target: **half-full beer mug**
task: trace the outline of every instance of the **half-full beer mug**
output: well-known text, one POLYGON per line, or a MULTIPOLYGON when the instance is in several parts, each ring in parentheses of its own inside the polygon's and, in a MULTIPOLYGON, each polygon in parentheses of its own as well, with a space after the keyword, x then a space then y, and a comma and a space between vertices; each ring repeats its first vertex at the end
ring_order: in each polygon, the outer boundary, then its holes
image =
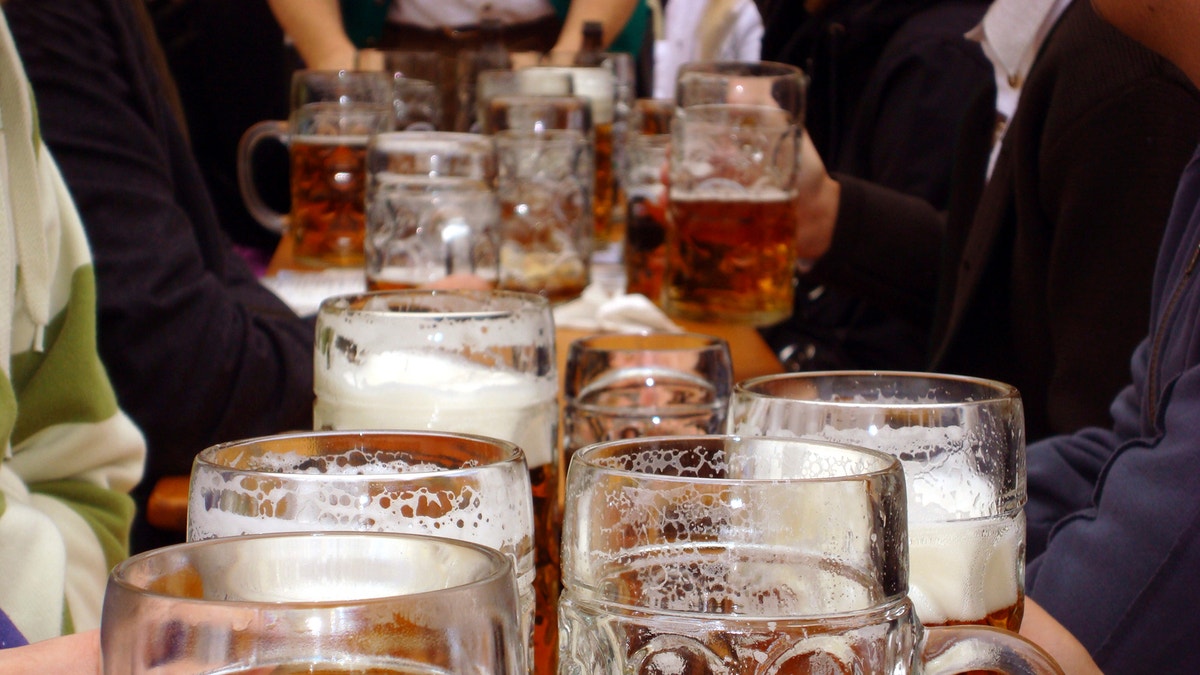
POLYGON ((569 468, 563 537, 560 674, 664 673, 766 675, 785 673, 956 673, 977 668, 1012 673, 1060 673, 1048 654, 1014 633, 984 626, 922 628, 909 601, 905 482, 900 462, 890 455, 850 446, 791 438, 696 436, 645 438, 597 444, 576 452, 569 468))
POLYGON ((679 109, 672 126, 664 304, 667 314, 688 319, 765 326, 789 317, 793 308, 793 279, 795 267, 795 218, 800 131, 790 114, 777 107, 758 105, 711 104, 679 109))

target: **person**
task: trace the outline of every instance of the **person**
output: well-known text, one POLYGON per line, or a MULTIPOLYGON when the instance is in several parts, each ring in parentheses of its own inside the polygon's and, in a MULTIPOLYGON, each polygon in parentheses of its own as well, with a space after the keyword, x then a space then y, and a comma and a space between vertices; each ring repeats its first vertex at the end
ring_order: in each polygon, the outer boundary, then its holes
MULTIPOLYGON (((1200 601, 1200 489, 1200 283, 1194 271, 1200 256, 1200 150, 1196 149, 1180 180, 1154 269, 1147 334, 1127 361, 1129 383, 1111 402, 1111 422, 1028 446, 1028 596, 1053 622, 1021 629, 1044 646, 1066 636, 1077 640, 1104 673, 1192 673, 1200 659, 1198 608, 1200 601)), ((1178 65, 1196 86, 1200 86, 1200 1, 1160 2, 1153 0, 1094 0, 1093 5, 1106 20, 1178 65)), ((1056 655, 1067 667, 1072 657, 1056 655)))
POLYGON ((314 321, 298 316, 259 282, 222 231, 170 97, 171 83, 142 0, 8 0, 4 9, 39 105, 41 132, 56 158, 82 217, 95 260, 99 349, 123 408, 144 432, 148 446, 145 476, 133 493, 140 507, 133 534, 134 551, 182 540, 182 533, 157 530, 146 521, 145 505, 156 482, 165 475, 188 475, 195 453, 218 442, 311 427, 314 321))
MULTIPOLYGON (((382 38, 376 43, 380 49, 406 49, 448 51, 475 47, 480 36, 477 27, 483 18, 498 18, 506 25, 502 37, 510 51, 550 51, 577 52, 582 45, 584 22, 599 21, 603 24, 603 43, 611 49, 636 54, 641 48, 649 12, 644 3, 637 0, 530 0, 526 2, 507 2, 470 7, 462 3, 402 2, 388 3, 387 20, 382 38), (481 16, 480 6, 487 9, 489 17, 481 16)), ((268 0, 273 12, 308 68, 328 70, 355 68, 358 47, 347 34, 338 0, 268 0)))
MULTIPOLYGON (((284 44, 283 32, 264 0, 144 0, 178 91, 190 147, 205 180, 220 226, 258 273, 280 243, 280 235, 262 226, 248 211, 237 183, 237 147, 244 132, 257 121, 287 118, 290 80, 296 66, 294 53, 284 44)), ((264 144, 257 155, 260 192, 266 201, 286 213, 288 205, 287 150, 264 144)))
POLYGON ((1200 94, 1175 67, 1100 20, 1086 0, 995 0, 984 17, 985 50, 996 55, 997 80, 1020 85, 1017 92, 985 86, 964 118, 948 212, 944 216, 926 202, 841 174, 828 175, 817 152, 804 153, 797 244, 799 256, 813 261, 811 275, 816 281, 857 292, 931 330, 925 365, 930 370, 993 378, 1016 386, 1024 399, 1028 438, 1034 440, 1108 421, 1108 403, 1128 377, 1119 366, 1145 331, 1151 270, 1175 184, 1200 135, 1200 94), (999 117, 1007 121, 994 163, 990 159, 999 117), (1010 117, 1004 106, 1017 101, 1010 117), (1031 28, 1021 33, 1004 25, 1031 28))
POLYGON ((5 177, 0 186, 0 432, 5 443, 0 461, 0 566, 5 571, 0 594, 0 672, 45 672, 11 666, 8 649, 98 627, 104 590, 110 568, 128 555, 128 535, 134 507, 128 493, 140 476, 146 446, 140 433, 119 407, 96 346, 95 301, 96 286, 85 233, 57 167, 41 137, 33 99, 3 12, 0 8, 0 171, 5 177))
MULTIPOLYGON (((801 66, 810 77, 805 126, 814 146, 833 171, 919 197, 941 211, 949 204, 957 130, 972 100, 963 93, 978 90, 991 80, 992 69, 979 45, 962 37, 981 20, 989 0, 805 0, 769 0, 763 10, 768 28, 763 38, 763 58, 801 66)), ((928 327, 890 310, 888 305, 799 275, 792 318, 761 332, 791 370, 863 369, 917 370, 924 366, 928 327)))
POLYGON ((761 54, 761 42, 764 30, 762 18, 754 0, 672 0, 663 5, 662 36, 655 38, 654 46, 652 94, 655 98, 670 99, 675 98, 675 82, 680 65, 695 61, 759 61, 761 54))

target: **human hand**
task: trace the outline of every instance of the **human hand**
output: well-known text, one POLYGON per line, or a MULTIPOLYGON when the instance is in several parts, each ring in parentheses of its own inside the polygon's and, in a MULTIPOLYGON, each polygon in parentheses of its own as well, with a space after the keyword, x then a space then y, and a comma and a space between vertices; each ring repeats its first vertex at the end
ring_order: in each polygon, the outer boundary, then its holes
POLYGON ((819 258, 830 249, 837 218, 840 195, 840 184, 830 176, 820 156, 806 131, 802 134, 797 182, 796 219, 796 237, 797 257, 811 261, 819 258))
POLYGON ((100 650, 99 629, 40 641, 26 646, 4 649, 0 649, 0 673, 38 673, 38 675, 81 675, 98 674, 100 670, 100 650))
POLYGON ((1025 598, 1024 613, 1020 634, 1041 647, 1053 657, 1067 675, 1102 675, 1100 670, 1085 647, 1063 626, 1039 605, 1030 598, 1025 598))

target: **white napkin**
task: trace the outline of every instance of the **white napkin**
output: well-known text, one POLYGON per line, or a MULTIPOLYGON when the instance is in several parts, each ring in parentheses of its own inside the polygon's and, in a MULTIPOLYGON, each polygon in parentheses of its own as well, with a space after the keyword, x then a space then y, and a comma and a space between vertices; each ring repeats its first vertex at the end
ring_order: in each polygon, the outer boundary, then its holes
POLYGON ((673 322, 645 296, 640 294, 628 294, 594 283, 584 289, 579 298, 555 307, 553 311, 556 327, 583 330, 629 333, 660 332, 684 332, 681 328, 673 322))

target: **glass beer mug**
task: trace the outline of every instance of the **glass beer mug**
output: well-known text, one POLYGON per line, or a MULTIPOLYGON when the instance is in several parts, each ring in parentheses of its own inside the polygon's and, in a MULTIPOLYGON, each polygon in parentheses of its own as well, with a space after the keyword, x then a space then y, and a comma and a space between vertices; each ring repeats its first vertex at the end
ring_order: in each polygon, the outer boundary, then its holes
POLYGON ((593 445, 574 454, 569 471, 563 537, 560 656, 560 674, 675 673, 726 675, 774 675, 778 673, 955 673, 976 668, 1011 673, 1061 673, 1047 653, 1014 633, 985 626, 922 628, 909 599, 905 483, 900 461, 890 455, 851 446, 792 438, 697 436, 632 439, 593 445))
POLYGON ((523 675, 526 671, 517 617, 517 592, 509 557, 476 544, 433 537, 397 534, 328 532, 234 537, 164 547, 135 556, 117 565, 109 577, 102 613, 100 635, 104 675, 180 674, 241 675, 358 675, 474 673, 480 675, 523 675), (449 607, 470 607, 470 611, 445 611, 449 607))
POLYGON ((730 412, 730 432, 744 435, 799 436, 872 448, 898 457, 904 466, 907 484, 910 549, 910 596, 924 625, 979 624, 1019 630, 1023 613, 1026 490, 1023 405, 1017 390, 1010 385, 976 378, 920 373, 842 371, 801 373, 755 378, 736 385, 730 412))

